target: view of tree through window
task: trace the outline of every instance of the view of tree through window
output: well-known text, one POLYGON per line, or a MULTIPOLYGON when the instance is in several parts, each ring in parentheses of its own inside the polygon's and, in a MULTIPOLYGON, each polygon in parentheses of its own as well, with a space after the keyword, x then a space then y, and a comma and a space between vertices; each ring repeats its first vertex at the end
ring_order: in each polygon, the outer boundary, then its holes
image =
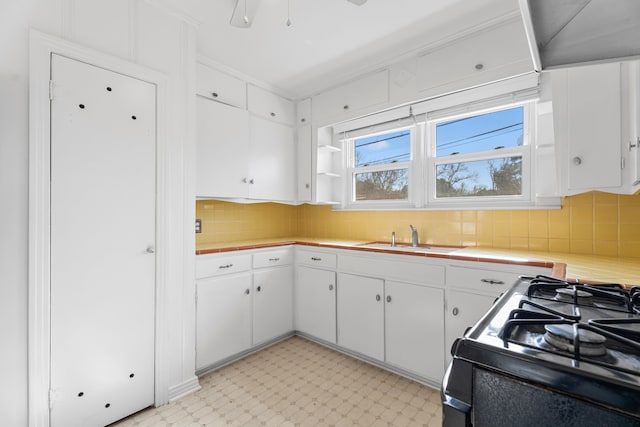
POLYGON ((356 201, 373 200, 408 200, 408 180, 409 172, 407 164, 411 157, 411 135, 409 130, 402 130, 354 140, 354 196, 356 201))
POLYGON ((455 156, 472 154, 523 146, 524 107, 519 107, 496 111, 484 114, 440 123, 436 125, 436 157, 447 158, 445 162, 436 164, 436 197, 469 197, 492 196, 510 196, 522 194, 522 155, 481 160, 455 161, 455 156))

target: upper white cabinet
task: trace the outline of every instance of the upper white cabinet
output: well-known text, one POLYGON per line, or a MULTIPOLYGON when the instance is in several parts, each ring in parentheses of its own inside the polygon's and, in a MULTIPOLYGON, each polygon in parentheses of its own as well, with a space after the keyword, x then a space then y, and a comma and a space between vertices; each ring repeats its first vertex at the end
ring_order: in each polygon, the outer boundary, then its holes
POLYGON ((248 84, 248 108, 251 113, 291 126, 294 124, 295 117, 294 106, 293 102, 280 96, 251 84, 248 84))
POLYGON ((249 120, 250 148, 248 159, 248 197, 255 199, 281 201, 293 201, 295 197, 295 161, 294 130, 290 126, 274 122, 262 117, 251 115, 249 120))
POLYGON ((426 97, 439 95, 506 78, 533 71, 533 67, 526 37, 520 19, 472 34, 468 37, 443 46, 418 57, 417 64, 417 87, 420 97, 426 97))
POLYGON ((247 91, 245 82, 202 64, 198 62, 197 69, 196 91, 198 95, 240 108, 245 110, 247 103, 247 91))
POLYGON ((311 119, 312 109, 311 98, 305 98, 297 103, 296 108, 296 126, 303 126, 311 124, 311 119))
POLYGON ((196 197, 219 197, 223 198, 248 197, 248 190, 249 126, 249 113, 244 110, 197 96, 197 130, 196 197))
POLYGON ((634 193, 637 189, 636 182, 638 177, 637 146, 637 99, 638 95, 636 63, 609 63, 552 71, 552 83, 555 138, 558 145, 558 155, 561 189, 567 195, 596 190, 618 193, 634 193))
POLYGON ((296 177, 297 185, 297 202, 310 202, 312 199, 312 150, 313 138, 311 122, 312 107, 311 98, 307 98, 298 102, 296 106, 296 120, 297 130, 296 134, 297 162, 297 173, 296 177))
POLYGON ((319 94, 313 97, 313 124, 324 125, 352 118, 362 113, 371 112, 371 107, 382 106, 389 100, 389 73, 386 69, 372 74, 366 75, 346 84, 319 94))
POLYGON ((197 132, 197 170, 196 197, 234 198, 289 202, 296 200, 296 157, 295 134, 293 126, 295 119, 294 105, 291 101, 255 86, 246 83, 199 63, 198 67, 197 132))

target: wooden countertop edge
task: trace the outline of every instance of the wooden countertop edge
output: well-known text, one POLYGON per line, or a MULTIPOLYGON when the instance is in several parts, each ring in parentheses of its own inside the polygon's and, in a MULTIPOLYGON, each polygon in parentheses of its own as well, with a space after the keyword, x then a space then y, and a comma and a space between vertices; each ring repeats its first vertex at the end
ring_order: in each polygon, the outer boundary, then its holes
POLYGON ((505 264, 530 266, 546 268, 552 268, 552 276, 564 279, 566 276, 566 264, 548 261, 544 261, 524 260, 520 261, 511 259, 496 257, 481 256, 470 254, 447 254, 419 252, 395 250, 389 250, 378 248, 365 247, 353 244, 342 244, 322 243, 299 240, 287 240, 289 241, 261 243, 241 245, 234 245, 226 247, 196 250, 196 255, 200 255, 238 251, 245 250, 297 245, 338 249, 342 249, 391 254, 397 254, 413 256, 435 258, 468 261, 505 264))

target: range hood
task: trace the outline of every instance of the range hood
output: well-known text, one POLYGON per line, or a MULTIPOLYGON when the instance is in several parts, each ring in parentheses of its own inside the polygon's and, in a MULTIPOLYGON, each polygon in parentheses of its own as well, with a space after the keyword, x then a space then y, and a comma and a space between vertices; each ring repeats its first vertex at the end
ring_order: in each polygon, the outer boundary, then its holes
POLYGON ((640 58, 640 0, 519 0, 522 15, 535 69, 539 71, 589 63, 620 61, 640 58))

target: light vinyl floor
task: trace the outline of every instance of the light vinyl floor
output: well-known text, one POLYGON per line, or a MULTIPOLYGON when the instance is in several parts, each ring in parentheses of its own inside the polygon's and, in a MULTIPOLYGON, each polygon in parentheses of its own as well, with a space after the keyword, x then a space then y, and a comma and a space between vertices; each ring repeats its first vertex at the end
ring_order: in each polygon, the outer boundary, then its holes
POLYGON ((167 426, 201 427, 206 426, 388 426, 441 426, 441 405, 438 391, 347 356, 300 337, 293 337, 199 378, 202 389, 167 405, 142 411, 113 425, 120 427, 167 426))

